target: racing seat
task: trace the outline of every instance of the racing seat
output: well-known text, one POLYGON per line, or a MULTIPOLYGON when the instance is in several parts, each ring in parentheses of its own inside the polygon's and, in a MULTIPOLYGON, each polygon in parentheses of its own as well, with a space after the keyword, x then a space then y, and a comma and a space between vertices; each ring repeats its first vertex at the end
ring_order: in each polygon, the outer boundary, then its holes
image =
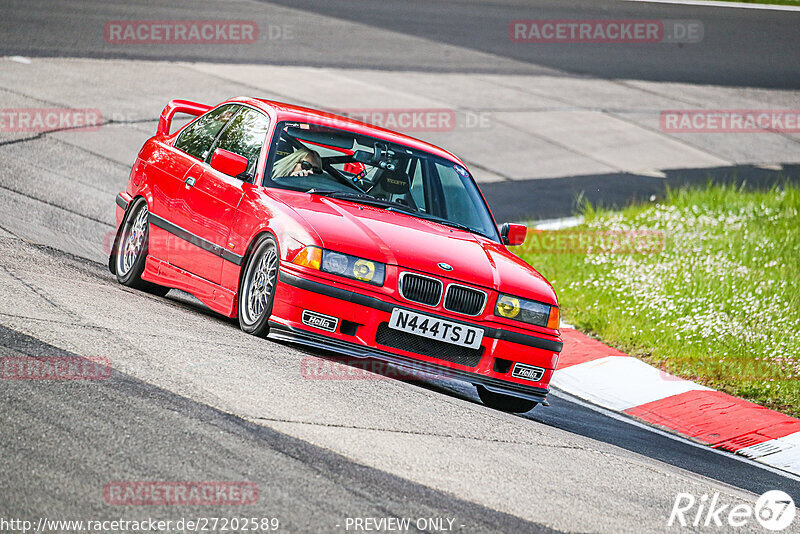
POLYGON ((280 159, 293 153, 295 149, 291 142, 287 140, 285 140, 282 134, 278 141, 275 152, 276 155, 274 163, 277 163, 280 159))
POLYGON ((383 170, 381 174, 367 193, 377 198, 381 198, 401 203, 415 210, 419 210, 410 192, 411 186, 410 178, 407 173, 399 168, 392 170, 383 170))

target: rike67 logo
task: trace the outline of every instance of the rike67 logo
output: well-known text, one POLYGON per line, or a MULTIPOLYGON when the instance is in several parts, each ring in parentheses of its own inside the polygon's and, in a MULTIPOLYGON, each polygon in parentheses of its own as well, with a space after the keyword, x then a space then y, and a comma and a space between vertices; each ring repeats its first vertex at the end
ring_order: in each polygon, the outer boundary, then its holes
POLYGON ((705 494, 698 498, 688 493, 678 493, 666 526, 680 526, 695 529, 699 527, 712 527, 726 528, 753 527, 755 521, 769 531, 782 531, 791 525, 795 518, 796 512, 795 504, 791 496, 781 490, 771 490, 760 496, 753 507, 750 503, 742 503, 734 505, 721 501, 719 492, 712 495, 705 494))

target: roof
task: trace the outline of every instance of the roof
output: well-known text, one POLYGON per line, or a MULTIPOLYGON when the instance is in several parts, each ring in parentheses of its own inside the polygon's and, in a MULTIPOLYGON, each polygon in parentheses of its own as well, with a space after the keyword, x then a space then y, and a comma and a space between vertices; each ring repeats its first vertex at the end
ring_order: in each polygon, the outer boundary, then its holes
POLYGON ((361 134, 379 138, 415 149, 431 153, 464 165, 462 161, 455 155, 439 147, 415 138, 390 130, 346 117, 325 111, 274 101, 244 97, 236 97, 228 101, 243 101, 262 108, 267 112, 270 107, 277 116, 277 121, 292 120, 314 123, 324 121, 326 125, 349 130, 361 134))

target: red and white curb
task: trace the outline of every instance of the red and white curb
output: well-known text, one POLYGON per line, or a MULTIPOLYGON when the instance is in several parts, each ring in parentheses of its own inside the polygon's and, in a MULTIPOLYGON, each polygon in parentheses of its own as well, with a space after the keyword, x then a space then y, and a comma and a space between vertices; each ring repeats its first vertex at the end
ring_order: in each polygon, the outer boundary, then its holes
POLYGON ((688 438, 699 443, 745 456, 759 462, 800 476, 800 420, 661 371, 570 328, 561 327, 564 345, 551 385, 570 394, 605 408, 622 413, 648 424, 688 438))

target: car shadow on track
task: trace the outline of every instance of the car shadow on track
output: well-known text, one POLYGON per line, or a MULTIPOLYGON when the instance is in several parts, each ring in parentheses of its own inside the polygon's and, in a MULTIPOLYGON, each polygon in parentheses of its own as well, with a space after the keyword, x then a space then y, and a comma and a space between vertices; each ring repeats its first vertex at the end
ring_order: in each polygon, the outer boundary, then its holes
MULTIPOLYGON (((549 406, 539 406, 519 417, 591 439, 603 442, 757 494, 773 489, 779 489, 800 497, 800 481, 774 472, 730 454, 695 444, 687 440, 648 428, 622 416, 611 415, 605 411, 559 391, 548 396, 549 406)), ((298 347, 301 351, 324 362, 317 370, 322 374, 317 378, 348 379, 382 379, 401 380, 417 387, 449 397, 481 405, 474 386, 458 381, 423 376, 370 358, 361 359, 341 356, 331 352, 298 347)))
MULTIPOLYGON (((780 489, 800 498, 800 481, 795 477, 785 476, 733 455, 695 444, 687 440, 656 431, 617 414, 613 414, 561 392, 548 396, 549 406, 539 406, 519 417, 591 439, 609 444, 757 494, 773 489, 780 489)), ((371 358, 355 358, 320 349, 316 349, 293 343, 286 343, 309 357, 301 364, 301 373, 309 380, 397 380, 451 398, 482 405, 473 386, 459 381, 409 370, 371 358)), ((166 298, 174 304, 201 313, 235 328, 236 320, 227 318, 212 311, 192 296, 173 289, 166 298)), ((263 340, 269 343, 285 343, 271 340, 263 340)))

